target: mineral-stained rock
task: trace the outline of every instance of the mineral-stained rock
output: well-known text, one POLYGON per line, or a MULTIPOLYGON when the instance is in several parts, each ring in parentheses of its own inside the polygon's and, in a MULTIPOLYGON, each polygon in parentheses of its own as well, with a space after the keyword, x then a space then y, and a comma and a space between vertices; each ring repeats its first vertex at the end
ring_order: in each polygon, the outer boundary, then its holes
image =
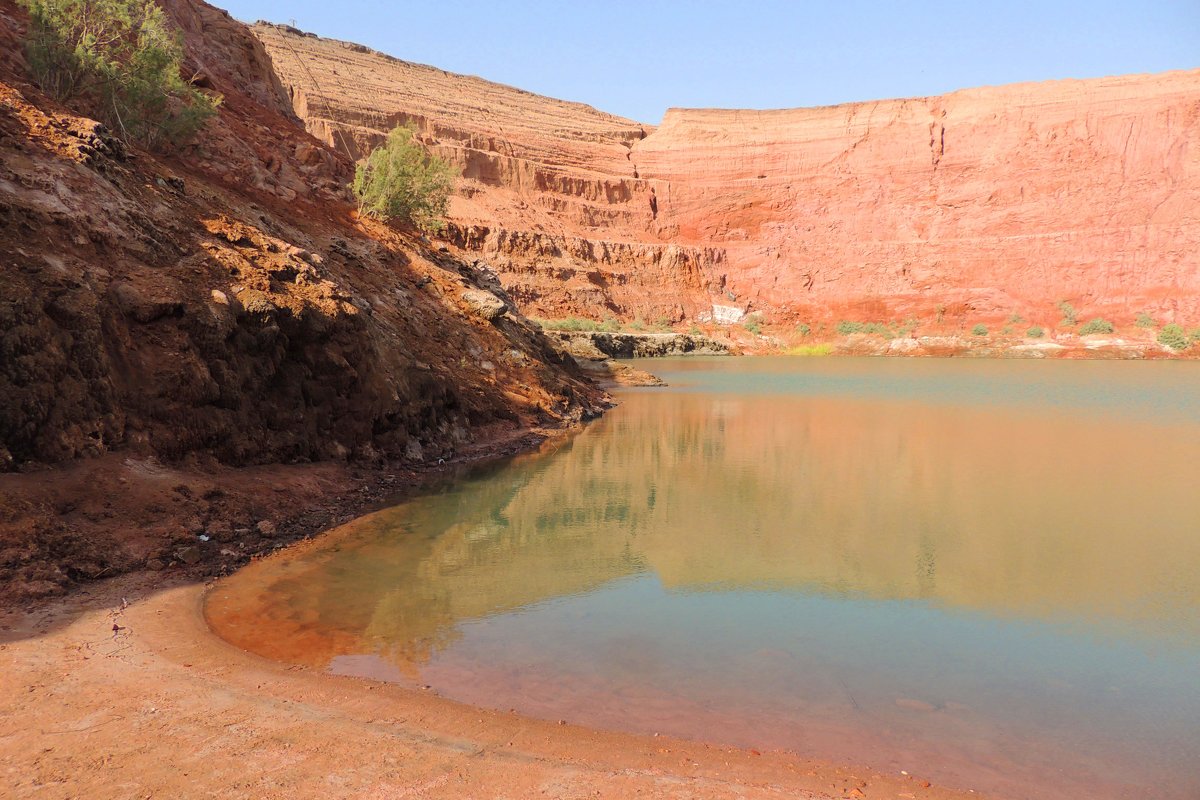
POLYGON ((205 535, 214 540, 222 542, 228 542, 234 539, 234 532, 232 527, 227 520, 215 520, 206 527, 205 535))
POLYGON ((729 353, 728 347, 723 343, 702 335, 671 333, 618 333, 599 331, 568 331, 550 330, 545 332, 546 337, 557 346, 577 358, 596 360, 610 358, 647 358, 684 355, 725 355, 729 353))
POLYGON ((164 286, 161 281, 156 285, 138 285, 128 281, 118 281, 111 286, 110 291, 117 307, 127 316, 141 323, 148 323, 167 315, 181 312, 183 305, 180 297, 182 291, 180 286, 164 286))
POLYGON ((578 359, 579 363, 586 373, 602 385, 616 387, 655 387, 667 385, 664 381, 651 373, 633 366, 628 361, 611 359, 595 360, 578 359))
POLYGON ((507 307, 504 301, 489 291, 470 289, 462 293, 462 299, 473 313, 489 321, 495 320, 507 312, 507 307))
POLYGON ((192 545, 181 549, 176 553, 176 558, 181 562, 185 564, 191 565, 199 562, 202 556, 200 548, 196 545, 192 545))
POLYGON ((383 138, 386 128, 402 119, 416 122, 426 144, 464 170, 448 237, 458 245, 483 252, 520 308, 537 316, 685 320, 763 310, 769 320, 921 320, 924 327, 957 328, 1019 315, 1052 326, 1059 318, 1054 304, 1068 299, 1081 314, 1110 317, 1119 327, 1143 309, 1164 320, 1200 324, 1200 273, 1193 262, 1200 234, 1200 70, 971 89, 940 96, 777 111, 670 109, 657 127, 480 80, 411 64, 363 48, 263 24, 254 27, 310 132, 357 157, 383 138))

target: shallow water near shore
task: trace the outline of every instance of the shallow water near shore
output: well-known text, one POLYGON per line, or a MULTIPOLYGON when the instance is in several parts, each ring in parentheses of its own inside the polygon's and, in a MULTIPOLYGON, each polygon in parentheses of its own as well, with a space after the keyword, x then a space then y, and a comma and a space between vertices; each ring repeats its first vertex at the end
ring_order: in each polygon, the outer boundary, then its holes
POLYGON ((655 361, 649 365, 672 385, 621 393, 621 405, 571 439, 536 454, 477 471, 434 494, 364 517, 303 548, 255 563, 213 590, 205 612, 215 631, 237 645, 274 658, 431 689, 463 702, 609 729, 668 734, 919 774, 945 784, 1013 798, 1197 798, 1200 787, 1200 371, 1187 362, 1075 362, 745 358, 655 361))

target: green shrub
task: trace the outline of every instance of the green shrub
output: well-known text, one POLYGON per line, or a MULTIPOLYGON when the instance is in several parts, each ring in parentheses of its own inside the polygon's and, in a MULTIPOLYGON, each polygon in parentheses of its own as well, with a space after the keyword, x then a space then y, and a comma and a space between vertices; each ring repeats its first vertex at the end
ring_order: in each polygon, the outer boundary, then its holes
POLYGON ((603 323, 599 326, 598 330, 605 332, 619 332, 621 328, 621 324, 619 320, 610 316, 605 319, 603 323))
POLYGON ((1008 323, 1013 324, 1019 324, 1025 321, 1021 315, 1017 313, 1012 313, 1007 320, 1008 323))
POLYGON ((1171 323, 1164 326, 1157 337, 1159 343, 1175 351, 1181 351, 1187 349, 1191 343, 1187 334, 1181 326, 1175 323, 1171 323))
POLYGON ((864 332, 886 338, 894 338, 895 335, 892 329, 887 324, 875 322, 864 323, 864 332))
POLYGON ((849 335, 863 332, 863 324, 859 322, 846 321, 844 320, 839 322, 836 329, 838 334, 843 335, 849 335))
POLYGON ((848 335, 860 333, 882 336, 886 338, 894 338, 894 332, 889 326, 883 323, 873 322, 842 321, 838 323, 836 330, 839 335, 848 335))
POLYGON ((696 325, 694 324, 689 327, 689 334, 692 336, 702 336, 702 330, 696 325))
POLYGON ((802 345, 793 347, 784 352, 786 355, 807 357, 817 357, 830 355, 833 351, 833 346, 828 343, 816 343, 818 344, 802 345))
POLYGON ((193 136, 215 112, 221 98, 205 94, 183 79, 180 72, 184 52, 181 38, 154 0, 21 0, 31 17, 24 47, 32 74, 43 90, 60 101, 84 99, 96 114, 124 139, 139 141, 151 147, 179 144, 193 136))
POLYGON ((811 333, 811 328, 808 324, 804 323, 800 323, 796 328, 796 332, 803 337, 808 337, 811 333))
POLYGON ((1026 335, 1030 338, 1042 338, 1044 335, 1044 329, 1040 326, 1035 325, 1029 328, 1026 335))
POLYGON ((1146 312, 1139 312, 1135 319, 1135 326, 1139 328, 1152 328, 1156 327, 1156 323, 1152 317, 1146 312))
POLYGON ((447 162, 426 151, 416 139, 414 127, 398 126, 391 131, 383 144, 371 152, 365 162, 358 165, 352 187, 363 213, 385 221, 394 219, 413 224, 426 231, 436 232, 442 229, 457 170, 447 162))
POLYGON ((746 315, 742 321, 743 328, 756 336, 761 334, 762 325, 765 321, 765 315, 760 311, 755 311, 746 315))
POLYGON ((1195 343, 1200 342, 1200 327, 1197 327, 1188 332, 1188 336, 1191 343, 1195 343))
POLYGON ((645 325, 641 318, 637 318, 627 326, 632 330, 635 331, 644 331, 645 325))
POLYGON ((589 319, 573 317, 569 317, 559 321, 557 326, 559 330, 578 331, 596 331, 599 327, 598 323, 589 319))
POLYGON ((545 330, 574 331, 596 331, 607 330, 602 324, 590 319, 571 317, 556 320, 536 318, 530 318, 530 320, 545 330))
POLYGON ((988 329, 985 325, 981 324, 976 324, 971 330, 971 334, 975 336, 986 336, 988 333, 988 329))
POLYGON ((1070 327, 1074 327, 1077 323, 1076 311, 1070 303, 1064 300, 1059 302, 1057 307, 1062 315, 1062 319, 1059 325, 1070 327))
POLYGON ((1095 334, 1110 334, 1114 332, 1114 327, 1111 322, 1101 318, 1096 318, 1091 320, 1082 326, 1079 331, 1079 335, 1083 336, 1095 334))

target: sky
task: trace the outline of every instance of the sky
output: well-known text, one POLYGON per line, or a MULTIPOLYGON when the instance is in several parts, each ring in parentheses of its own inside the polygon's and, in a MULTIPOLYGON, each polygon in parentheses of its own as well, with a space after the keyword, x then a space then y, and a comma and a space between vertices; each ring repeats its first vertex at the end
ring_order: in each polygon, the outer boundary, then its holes
POLYGON ((866 2, 862 0, 681 2, 575 0, 512 2, 501 0, 420 0, 387 4, 347 0, 212 0, 243 21, 265 20, 288 23, 325 37, 354 41, 403 59, 489 79, 552 97, 578 101, 645 123, 656 124, 667 107, 783 108, 939 94, 967 87, 1064 78, 1080 78, 1200 67, 1200 0, 1040 0, 866 2))

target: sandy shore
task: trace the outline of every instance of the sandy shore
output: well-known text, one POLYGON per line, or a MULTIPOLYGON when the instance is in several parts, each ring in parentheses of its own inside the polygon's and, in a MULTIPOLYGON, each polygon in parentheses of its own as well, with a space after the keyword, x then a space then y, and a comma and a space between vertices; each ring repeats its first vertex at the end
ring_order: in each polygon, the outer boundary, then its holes
POLYGON ((220 797, 225 798, 585 798, 977 798, 926 786, 918 776, 888 775, 807 761, 787 753, 763 753, 660 738, 600 732, 469 707, 426 693, 274 663, 236 649, 209 632, 201 613, 203 583, 163 580, 162 574, 138 573, 95 585, 37 610, 0 613, 0 796, 66 798, 220 797))

